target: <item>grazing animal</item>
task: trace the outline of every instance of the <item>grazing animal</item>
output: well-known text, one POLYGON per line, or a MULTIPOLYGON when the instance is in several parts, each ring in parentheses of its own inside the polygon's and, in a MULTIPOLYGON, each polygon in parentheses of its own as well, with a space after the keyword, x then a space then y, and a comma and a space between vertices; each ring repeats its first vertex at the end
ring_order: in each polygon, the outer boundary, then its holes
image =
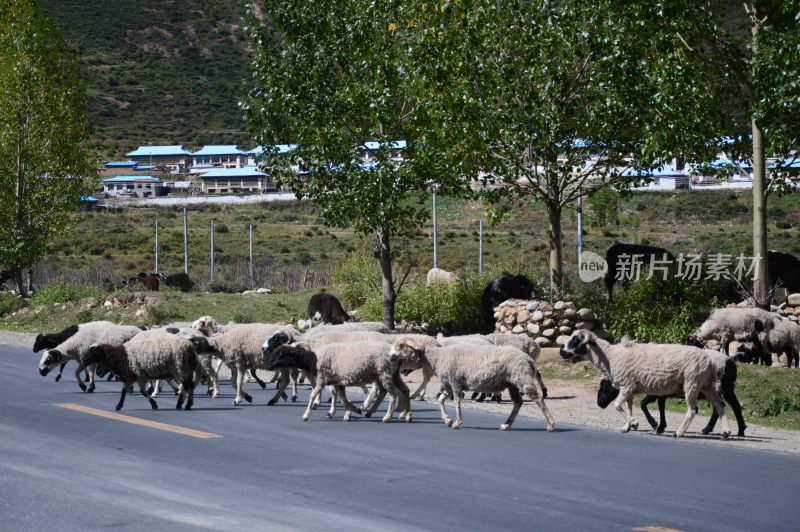
POLYGON ((74 359, 79 365, 74 374, 81 390, 91 393, 95 390, 94 375, 94 366, 85 362, 84 358, 90 346, 96 343, 105 343, 113 345, 121 345, 143 331, 139 327, 118 325, 108 321, 95 321, 79 325, 76 333, 69 336, 54 348, 48 348, 44 350, 39 363, 39 375, 46 376, 52 369, 74 359), (89 373, 89 386, 84 385, 80 373, 87 368, 89 373))
POLYGON ((532 285, 529 279, 523 275, 513 275, 508 272, 504 272, 501 276, 488 283, 484 288, 482 295, 482 308, 486 324, 486 332, 493 332, 495 327, 494 314, 494 308, 503 302, 509 299, 529 299, 532 295, 533 290, 532 285))
MULTIPOLYGON (((737 376, 737 370, 735 360, 726 357, 723 361, 725 368, 720 382, 721 392, 726 403, 731 407, 737 420, 739 437, 745 437, 746 425, 742 413, 741 406, 735 394, 735 384, 737 376)), ((646 395, 639 404, 649 424, 658 434, 662 434, 666 428, 665 407, 667 396, 646 395), (657 400, 660 417, 660 421, 657 424, 646 406, 657 400)), ((606 408, 620 393, 608 379, 604 377, 601 381, 597 397, 597 403, 600 408, 606 408)), ((711 417, 706 427, 701 430, 702 434, 706 435, 712 432, 718 418, 717 410, 712 409, 711 417)), ((710 350, 704 351, 710 356, 725 357, 721 353, 710 350)), ((675 396, 683 399, 683 393, 675 396)), ((705 400, 702 392, 698 397, 705 400)))
POLYGON ((662 248, 654 246, 622 243, 615 243, 606 250, 606 260, 608 269, 604 277, 604 284, 607 291, 609 302, 612 302, 612 297, 613 287, 621 273, 619 270, 623 266, 620 262, 620 257, 627 257, 629 261, 634 257, 641 261, 642 266, 649 266, 653 261, 667 259, 674 263, 675 258, 671 253, 662 248))
POLYGON ((548 431, 554 431, 555 424, 543 399, 538 393, 535 385, 537 372, 534 361, 525 353, 514 347, 504 346, 457 344, 444 347, 418 347, 415 341, 401 338, 395 343, 396 351, 421 350, 431 368, 441 382, 447 393, 440 394, 439 401, 442 418, 446 425, 456 429, 462 425, 461 402, 462 392, 473 390, 489 394, 500 393, 507 388, 514 403, 512 411, 507 420, 500 426, 500 430, 506 430, 511 427, 522 405, 522 394, 526 394, 537 403, 546 420, 548 431), (454 422, 449 416, 444 405, 450 393, 453 397, 456 407, 456 418, 454 422))
MULTIPOLYGON (((58 333, 49 334, 45 333, 38 334, 35 339, 33 347, 33 352, 35 353, 45 349, 54 348, 67 339, 77 333, 79 329, 79 325, 72 325, 58 333)), ((55 378, 55 382, 57 382, 61 379, 66 362, 65 362, 60 365, 59 371, 55 378)))
POLYGON ((770 281, 774 287, 779 281, 781 286, 787 290, 789 294, 800 292, 800 258, 797 254, 781 251, 773 250, 769 250, 767 256, 767 267, 770 281))
POLYGON ((741 342, 751 341, 755 343, 758 349, 767 350, 769 346, 768 339, 773 326, 773 315, 769 312, 759 308, 752 308, 734 307, 716 309, 712 311, 709 317, 700 327, 694 335, 698 341, 703 342, 713 339, 720 341, 720 351, 728 355, 730 342, 734 340, 741 342))
POLYGON ((450 285, 455 284, 460 280, 454 273, 438 268, 433 268, 427 272, 426 279, 426 286, 430 286, 436 284, 443 284, 450 285))
POLYGON ((89 348, 86 358, 88 364, 103 364, 119 377, 123 385, 120 398, 114 409, 118 411, 122 408, 128 390, 134 383, 138 383, 141 393, 148 399, 152 409, 157 409, 158 405, 152 397, 153 389, 145 390, 147 380, 172 379, 181 384, 176 409, 181 409, 186 398, 185 410, 190 410, 193 405, 194 389, 193 374, 199 367, 197 356, 192 343, 184 337, 159 330, 152 330, 144 332, 121 345, 94 344, 89 348))
POLYGON ((727 439, 730 432, 722 401, 718 392, 725 365, 716 358, 710 357, 706 351, 695 346, 663 344, 642 344, 631 342, 612 344, 596 337, 591 331, 576 330, 567 343, 562 346, 560 353, 562 358, 573 362, 589 359, 620 392, 613 404, 625 421, 623 432, 638 428, 638 423, 633 419, 632 401, 635 393, 658 395, 672 395, 684 391, 688 408, 685 420, 674 434, 676 438, 684 435, 695 415, 698 395, 701 391, 718 412, 723 424, 723 439, 727 439), (623 402, 627 407, 627 414, 623 412, 623 402))
POLYGON ((317 323, 338 325, 353 320, 350 316, 344 309, 340 301, 333 295, 328 293, 322 292, 311 297, 308 304, 307 310, 308 318, 317 323))

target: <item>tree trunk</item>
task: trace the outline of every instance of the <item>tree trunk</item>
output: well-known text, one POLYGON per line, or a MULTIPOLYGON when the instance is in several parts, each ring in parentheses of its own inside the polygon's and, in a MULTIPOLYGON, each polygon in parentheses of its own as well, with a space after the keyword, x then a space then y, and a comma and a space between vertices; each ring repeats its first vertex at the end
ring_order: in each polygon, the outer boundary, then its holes
POLYGON ((394 330, 395 326, 395 308, 396 296, 393 279, 390 242, 390 232, 388 228, 383 228, 377 232, 380 245, 380 262, 382 274, 382 294, 384 322, 389 329, 394 330))
POLYGON ((764 136, 763 131, 755 119, 752 119, 753 155, 753 256, 755 261, 753 287, 753 295, 757 305, 768 310, 770 303, 768 299, 769 289, 769 283, 767 263, 768 254, 767 239, 767 217, 766 213, 767 203, 766 176, 764 145, 764 136))
POLYGON ((548 236, 549 240, 549 274, 551 297, 554 300, 562 295, 563 283, 563 255, 561 223, 562 207, 556 204, 548 203, 547 206, 549 226, 548 236))
POLYGON ((27 285, 24 278, 23 272, 21 268, 15 268, 12 272, 12 277, 13 281, 17 288, 17 292, 23 297, 28 297, 29 294, 27 285))

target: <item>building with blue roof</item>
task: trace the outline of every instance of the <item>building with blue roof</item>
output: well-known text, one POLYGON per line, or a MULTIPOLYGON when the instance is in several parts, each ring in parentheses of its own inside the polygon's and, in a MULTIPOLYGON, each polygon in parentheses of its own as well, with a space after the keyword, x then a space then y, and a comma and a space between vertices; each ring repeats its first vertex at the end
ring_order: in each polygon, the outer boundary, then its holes
MULTIPOLYGON (((369 163, 376 161, 375 153, 382 149, 380 142, 374 141, 367 141, 356 149, 363 151, 362 162, 369 163)), ((398 163, 402 162, 403 156, 403 152, 407 147, 407 142, 404 140, 397 140, 384 144, 384 148, 388 146, 391 152, 390 158, 398 163)))
POLYGON ((207 193, 214 194, 253 192, 261 193, 277 191, 277 186, 271 182, 267 173, 260 171, 254 166, 247 166, 239 168, 216 168, 199 175, 202 182, 202 190, 207 193))
POLYGON ((111 161, 104 164, 105 168, 114 169, 118 168, 131 169, 137 169, 138 162, 134 161, 111 161))
POLYGON ((156 167, 162 167, 166 171, 173 173, 183 173, 188 166, 191 158, 192 153, 184 148, 182 145, 171 145, 167 146, 140 146, 134 151, 127 153, 126 157, 140 164, 156 167))
POLYGON ((146 198, 166 195, 167 191, 166 185, 161 179, 146 175, 121 175, 102 180, 104 194, 109 197, 124 196, 132 196, 146 198))
POLYGON ((247 163, 248 153, 241 149, 235 145, 206 145, 201 149, 191 154, 192 166, 194 168, 201 166, 211 165, 212 167, 229 168, 239 168, 243 166, 247 163))
POLYGON ((255 165, 259 163, 265 151, 269 153, 281 154, 285 154, 295 150, 299 146, 296 144, 280 144, 272 146, 258 146, 246 152, 247 154, 247 165, 255 165))

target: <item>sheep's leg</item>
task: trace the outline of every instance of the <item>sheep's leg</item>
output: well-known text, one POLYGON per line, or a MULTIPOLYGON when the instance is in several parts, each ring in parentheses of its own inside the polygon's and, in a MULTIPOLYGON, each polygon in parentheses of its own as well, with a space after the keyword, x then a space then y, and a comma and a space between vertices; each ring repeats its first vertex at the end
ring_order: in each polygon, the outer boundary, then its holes
MULTIPOLYGON (((349 421, 352 412, 357 412, 355 413, 361 414, 362 412, 361 408, 355 405, 347 398, 345 386, 341 385, 336 385, 336 389, 339 397, 346 409, 345 417, 344 421, 349 421)), ((334 403, 336 399, 332 399, 332 403, 334 403)))
POLYGON ((280 374, 281 373, 280 370, 278 370, 273 372, 273 375, 270 381, 269 382, 270 384, 274 383, 279 382, 280 374))
POLYGON ((307 408, 302 417, 303 421, 308 421, 311 414, 312 406, 315 400, 320 394, 324 386, 323 380, 318 380, 309 398, 309 402, 307 408))
POLYGON ((653 429, 656 429, 658 425, 653 417, 650 413, 647 407, 654 401, 658 399, 658 397, 654 395, 647 395, 640 401, 640 408, 645 416, 647 421, 653 429))
POLYGON ((442 392, 439 396, 438 400, 440 408, 442 419, 449 428, 453 422, 447 412, 444 404, 448 397, 448 395, 446 392, 442 392))
POLYGON ((666 427, 666 417, 665 413, 667 396, 662 396, 658 398, 658 406, 660 418, 659 424, 656 430, 657 434, 661 434, 665 431, 666 427))
POLYGON ((296 402, 298 397, 298 379, 299 373, 297 369, 291 369, 292 387, 293 391, 291 399, 291 402, 296 402))
POLYGON ((543 381, 541 374, 541 373, 537 368, 536 374, 536 378, 539 385, 541 389, 543 399, 546 399, 548 395, 548 391, 543 381))
POLYGON ((623 417, 624 421, 622 432, 629 432, 631 428, 633 420, 632 419, 632 413, 626 414, 623 410, 623 404, 627 405, 630 400, 627 394, 620 393, 620 394, 614 402, 613 404, 616 411, 623 417))
POLYGON ((245 373, 244 368, 238 367, 238 364, 236 367, 235 380, 233 374, 232 377, 234 387, 236 391, 236 395, 233 402, 234 406, 238 406, 241 402, 244 397, 248 402, 252 402, 252 398, 248 399, 249 395, 243 392, 243 382, 245 377, 245 373))
POLYGON ((328 420, 334 418, 336 414, 336 406, 338 393, 337 392, 337 387, 331 385, 330 389, 331 397, 331 402, 329 410, 327 416, 328 420))
POLYGON ((433 370, 427 367, 423 367, 422 370, 423 380, 415 391, 411 396, 412 398, 420 400, 424 400, 424 398, 428 384, 433 375, 433 370))
POLYGON ((75 372, 75 377, 79 387, 82 391, 86 392, 88 387, 83 383, 81 374, 85 367, 81 362, 78 362, 78 366, 75 372))
POLYGON ((217 398, 220 392, 218 370, 214 368, 213 360, 205 359, 207 361, 202 366, 207 377, 208 385, 207 395, 211 395, 213 398, 217 398))
POLYGON ((180 386, 176 386, 175 382, 176 382, 174 378, 170 378, 172 379, 167 379, 166 381, 173 390, 173 394, 175 395, 179 395, 180 393, 181 388, 180 386))
POLYGON ((389 394, 390 398, 386 413, 382 419, 382 422, 385 423, 390 422, 392 418, 395 410, 397 406, 399 391, 393 384, 386 383, 387 393, 389 394))
POLYGON ((65 362, 60 365, 59 371, 55 378, 55 382, 57 382, 61 379, 64 369, 68 362, 65 362))
POLYGON ((461 410, 461 402, 463 398, 462 395, 461 390, 457 389, 453 389, 454 401, 456 413, 456 418, 452 425, 452 429, 459 429, 463 422, 461 410))
POLYGON ((398 373, 393 376, 393 382, 399 393, 400 404, 399 406, 400 412, 399 419, 407 422, 411 422, 412 418, 410 396, 410 390, 398 373))
POLYGON ((157 411, 158 406, 155 400, 151 397, 150 397, 145 388, 147 382, 143 379, 138 379, 137 383, 141 392, 143 396, 147 397, 152 409, 157 411))
POLYGON ((633 413, 633 398, 632 396, 627 399, 626 405, 628 416, 631 420, 630 427, 634 430, 638 430, 638 422, 634 420, 633 413))
MULTIPOLYGON (((741 405, 732 389, 723 388, 722 392, 724 400, 731 408, 736 418, 738 427, 738 431, 737 435, 744 438, 746 426, 742 413, 741 405)), ((712 417, 716 422, 717 413, 715 409, 712 413, 712 417)), ((713 425, 709 422, 710 427, 709 432, 713 429, 713 425)))
POLYGON ((115 405, 115 410, 118 411, 122 409, 128 390, 128 383, 123 383, 120 398, 116 406, 115 405))
MULTIPOLYGON (((306 371, 300 370, 303 377, 307 378, 310 384, 312 389, 314 388, 316 384, 316 380, 314 376, 305 372, 306 371)), ((316 408, 321 405, 320 404, 320 397, 317 397, 317 398, 312 408, 316 408)))
POLYGON ((382 403, 387 393, 385 388, 377 383, 375 383, 373 389, 375 396, 371 403, 370 408, 364 413, 365 417, 371 417, 373 413, 377 410, 382 403))
POLYGON ((180 386, 179 388, 178 399, 176 405, 176 410, 180 410, 183 406, 183 405, 185 398, 184 386, 180 386))
POLYGON ((727 440, 731 432, 725 412, 724 404, 714 386, 707 386, 704 391, 704 395, 720 418, 721 418, 723 427, 722 438, 727 440))
POLYGON ((537 393, 535 386, 531 386, 524 388, 522 391, 537 403, 546 421, 547 429, 548 432, 553 432, 555 429, 555 425, 554 420, 548 408, 545 403, 544 398, 537 393))
POLYGON ((516 386, 509 384, 508 389, 511 398, 513 402, 513 408, 506 422, 500 426, 500 430, 508 430, 512 425, 523 403, 523 400, 519 390, 516 386))
POLYGON ((374 382, 371 387, 362 404, 362 410, 365 412, 370 411, 372 404, 376 397, 377 393, 377 387, 374 382))
POLYGON ((276 392, 272 398, 268 401, 267 405, 271 406, 275 405, 280 397, 284 394, 285 390, 288 386, 290 378, 290 374, 288 369, 283 369, 279 370, 280 374, 280 380, 276 392))
POLYGON ((188 396, 184 409, 189 411, 193 407, 194 401, 194 395, 195 385, 192 379, 192 373, 190 373, 186 380, 182 383, 182 387, 185 394, 188 394, 188 396))
POLYGON ((252 377, 262 389, 266 389, 266 383, 257 376, 256 370, 257 369, 253 368, 249 370, 252 377))
POLYGON ((694 389, 686 390, 685 388, 685 392, 687 407, 687 413, 683 422, 674 434, 674 438, 678 438, 684 436, 684 435, 694 418, 697 407, 698 390, 694 389))

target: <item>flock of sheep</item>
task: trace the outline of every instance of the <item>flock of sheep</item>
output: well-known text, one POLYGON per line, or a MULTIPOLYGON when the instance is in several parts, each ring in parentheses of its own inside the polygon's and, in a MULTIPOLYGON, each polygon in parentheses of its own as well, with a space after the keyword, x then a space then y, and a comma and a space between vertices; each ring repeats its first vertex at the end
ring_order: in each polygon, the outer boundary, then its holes
MULTIPOLYGON (((297 384, 306 378, 313 388, 302 420, 308 420, 327 386, 331 396, 328 417, 336 416, 337 401, 344 405, 346 421, 355 413, 372 416, 388 393, 390 400, 382 421, 389 422, 397 409, 400 421, 412 421, 411 398, 423 398, 430 379, 435 375, 440 383, 438 401, 444 423, 456 429, 463 423, 461 404, 466 392, 496 395, 508 391, 514 407, 500 430, 511 428, 526 395, 539 406, 550 432, 554 430, 554 421, 546 405, 547 389, 536 366, 541 347, 526 335, 506 334, 471 335, 450 337, 392 333, 380 322, 356 322, 317 325, 302 333, 289 324, 220 324, 207 315, 191 323, 181 323, 148 330, 101 321, 72 326, 58 333, 37 335, 33 351, 43 351, 38 367, 42 376, 72 360, 78 364, 75 375, 81 390, 93 392, 95 375, 115 375, 123 386, 116 410, 120 410, 135 383, 155 410, 160 380, 169 382, 179 397, 176 408, 192 409, 195 387, 207 380, 209 396, 219 395, 219 370, 224 363, 230 371, 230 381, 235 390, 234 405, 254 399, 242 388, 245 381, 253 377, 263 389, 267 384, 256 375, 256 370, 273 371, 276 391, 267 404, 274 405, 293 382, 292 402, 297 399, 297 384), (358 407, 346 395, 347 386, 361 386, 367 398, 358 407), (412 393, 402 377, 419 369, 423 378, 419 388, 412 393), (448 397, 455 403, 455 419, 451 418, 445 406, 448 397), (82 371, 87 370, 88 387, 82 379, 82 371)), ((664 431, 663 397, 684 396, 687 404, 686 418, 674 435, 683 437, 697 411, 697 399, 702 395, 712 404, 715 414, 703 433, 711 432, 717 417, 721 418, 723 439, 730 434, 722 396, 735 412, 741 437, 746 427, 735 394, 736 364, 722 352, 698 347, 715 338, 724 352, 730 340, 749 341, 764 347, 780 340, 774 332, 784 326, 769 313, 758 309, 717 309, 698 331, 693 345, 644 344, 626 341, 614 345, 585 330, 576 330, 559 352, 565 361, 590 360, 603 375, 597 402, 603 408, 612 402, 624 419, 623 431, 638 428, 632 409, 633 394, 647 394, 646 402, 658 399, 662 418, 658 425, 645 409, 649 423, 660 432, 664 431)), ((796 354, 800 341, 800 325, 787 328, 790 350, 796 354)))

